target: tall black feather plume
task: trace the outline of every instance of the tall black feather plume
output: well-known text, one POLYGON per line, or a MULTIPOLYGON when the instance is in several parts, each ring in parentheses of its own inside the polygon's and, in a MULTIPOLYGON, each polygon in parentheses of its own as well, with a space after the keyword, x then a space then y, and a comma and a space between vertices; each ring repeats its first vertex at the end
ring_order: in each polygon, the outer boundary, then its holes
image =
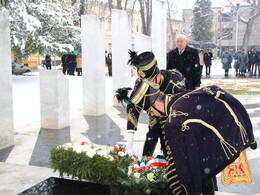
POLYGON ((129 101, 129 99, 128 94, 131 89, 132 91, 132 88, 128 87, 123 87, 125 88, 121 88, 117 89, 115 95, 118 101, 118 102, 123 104, 123 100, 125 100, 129 101))
POLYGON ((133 51, 129 50, 129 52, 128 52, 130 56, 130 59, 128 60, 128 64, 132 65, 133 66, 134 66, 140 62, 140 60, 139 56, 138 56, 136 51, 133 51))

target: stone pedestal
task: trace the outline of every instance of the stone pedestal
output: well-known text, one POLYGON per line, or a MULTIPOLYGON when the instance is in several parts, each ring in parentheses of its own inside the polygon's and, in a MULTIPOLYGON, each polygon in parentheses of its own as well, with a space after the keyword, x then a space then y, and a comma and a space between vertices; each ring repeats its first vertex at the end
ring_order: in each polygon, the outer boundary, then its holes
POLYGON ((69 80, 63 75, 62 71, 58 70, 40 70, 40 98, 41 120, 41 128, 52 129, 60 129, 69 126, 70 122, 69 117, 69 80))
POLYGON ((8 11, 0 11, 0 55, 1 53, 0 62, 0 117, 0 149, 8 147, 14 144, 13 118, 13 105, 12 88, 11 55, 10 33, 9 20, 9 15, 8 11))
POLYGON ((81 25, 82 27, 82 65, 83 87, 83 115, 95 116, 99 116, 105 114, 106 110, 105 111, 106 106, 105 87, 105 58, 104 35, 104 21, 98 17, 94 15, 82 15, 81 25))
POLYGON ((148 36, 141 33, 137 33, 139 32, 135 33, 135 51, 139 52, 137 53, 139 54, 143 52, 150 51, 152 51, 152 41, 151 37, 148 36))
POLYGON ((152 0, 152 48, 153 51, 157 60, 159 68, 162 69, 166 69, 166 21, 166 5, 165 0, 152 0))
MULTIPOLYGON (((118 88, 127 87, 132 87, 131 80, 131 68, 127 63, 129 59, 129 57, 128 50, 131 49, 131 41, 130 43, 131 37, 131 26, 129 21, 128 18, 127 12, 122 10, 117 10, 113 9, 112 12, 112 65, 113 87, 113 96, 118 88)), ((123 106, 117 102, 118 101, 114 99, 113 104, 115 106, 123 106)))

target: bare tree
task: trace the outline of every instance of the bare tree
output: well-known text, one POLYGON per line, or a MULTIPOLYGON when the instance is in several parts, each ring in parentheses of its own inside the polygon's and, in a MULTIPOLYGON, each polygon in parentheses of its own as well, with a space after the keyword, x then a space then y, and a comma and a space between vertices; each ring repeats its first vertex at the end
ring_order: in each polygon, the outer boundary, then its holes
POLYGON ((142 30, 143 34, 150 36, 151 34, 151 27, 152 11, 152 0, 139 0, 140 7, 140 11, 142 23, 142 30))
POLYGON ((246 24, 246 28, 245 33, 243 39, 243 48, 247 49, 248 47, 249 42, 253 27, 254 23, 256 19, 256 18, 260 16, 260 0, 249 0, 245 1, 251 6, 249 6, 250 12, 248 19, 244 19, 241 17, 240 16, 240 21, 246 24))

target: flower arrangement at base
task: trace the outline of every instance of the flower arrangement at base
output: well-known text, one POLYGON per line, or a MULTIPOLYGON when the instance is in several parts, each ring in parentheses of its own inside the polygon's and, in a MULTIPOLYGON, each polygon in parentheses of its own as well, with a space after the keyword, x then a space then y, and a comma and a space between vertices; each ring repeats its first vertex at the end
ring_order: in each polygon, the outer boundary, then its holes
POLYGON ((117 144, 113 150, 102 149, 86 142, 80 143, 68 143, 51 149, 51 166, 54 171, 58 171, 61 177, 67 176, 73 179, 83 180, 111 185, 116 185, 120 195, 151 194, 168 194, 167 180, 165 174, 166 160, 162 157, 164 156, 150 157, 145 156, 138 160, 125 154, 125 147, 117 144))

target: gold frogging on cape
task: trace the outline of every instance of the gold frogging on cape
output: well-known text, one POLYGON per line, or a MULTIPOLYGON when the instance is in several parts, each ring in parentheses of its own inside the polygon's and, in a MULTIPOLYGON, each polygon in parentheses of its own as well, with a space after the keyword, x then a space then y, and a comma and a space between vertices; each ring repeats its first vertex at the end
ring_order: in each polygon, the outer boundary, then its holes
POLYGON ((200 119, 189 119, 185 121, 184 121, 182 125, 182 131, 186 131, 190 129, 189 128, 188 124, 191 123, 198 123, 203 125, 209 129, 214 132, 215 135, 219 138, 221 146, 227 158, 227 159, 231 159, 230 158, 228 154, 228 153, 232 156, 234 156, 234 153, 237 153, 237 150, 223 138, 217 129, 213 126, 200 119), (233 151, 233 152, 231 151, 232 149, 233 151))

